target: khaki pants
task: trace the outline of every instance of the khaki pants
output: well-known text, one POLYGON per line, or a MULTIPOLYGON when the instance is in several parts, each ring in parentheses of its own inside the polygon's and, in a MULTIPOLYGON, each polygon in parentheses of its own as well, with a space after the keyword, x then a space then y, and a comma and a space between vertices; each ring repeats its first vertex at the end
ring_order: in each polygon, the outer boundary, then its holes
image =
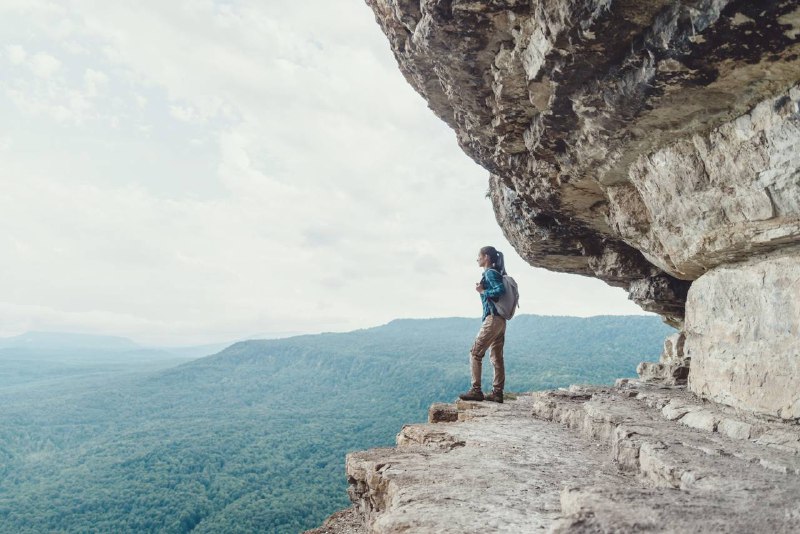
POLYGON ((482 360, 488 348, 491 349, 490 360, 494 367, 493 384, 493 390, 503 391, 505 379, 503 351, 506 322, 504 318, 494 315, 488 315, 484 321, 477 336, 470 352, 472 383, 472 388, 481 389, 482 360))

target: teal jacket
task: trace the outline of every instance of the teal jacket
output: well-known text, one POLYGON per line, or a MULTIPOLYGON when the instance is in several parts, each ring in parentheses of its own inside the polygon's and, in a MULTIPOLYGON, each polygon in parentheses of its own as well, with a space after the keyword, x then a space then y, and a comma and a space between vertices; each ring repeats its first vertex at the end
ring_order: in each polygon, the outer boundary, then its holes
POLYGON ((492 299, 496 299, 505 293, 502 276, 497 270, 491 269, 486 269, 481 279, 481 282, 485 290, 480 294, 483 307, 483 312, 482 321, 486 319, 489 315, 498 315, 495 305, 492 299))

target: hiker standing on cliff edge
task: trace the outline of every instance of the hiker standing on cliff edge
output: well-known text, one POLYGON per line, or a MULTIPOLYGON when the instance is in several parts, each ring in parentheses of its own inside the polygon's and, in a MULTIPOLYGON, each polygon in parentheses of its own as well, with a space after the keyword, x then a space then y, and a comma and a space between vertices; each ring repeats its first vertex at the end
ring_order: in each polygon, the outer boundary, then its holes
POLYGON ((506 292, 503 282, 503 277, 505 273, 503 254, 490 245, 480 249, 477 260, 478 264, 484 271, 480 282, 476 284, 475 289, 480 295, 483 307, 482 324, 471 350, 470 355, 472 386, 470 390, 458 396, 463 400, 503 402, 503 393, 505 378, 503 350, 506 326, 506 319, 499 314, 494 302, 506 292), (481 389, 481 381, 482 361, 488 348, 491 352, 490 360, 494 367, 493 384, 492 392, 484 395, 481 389))

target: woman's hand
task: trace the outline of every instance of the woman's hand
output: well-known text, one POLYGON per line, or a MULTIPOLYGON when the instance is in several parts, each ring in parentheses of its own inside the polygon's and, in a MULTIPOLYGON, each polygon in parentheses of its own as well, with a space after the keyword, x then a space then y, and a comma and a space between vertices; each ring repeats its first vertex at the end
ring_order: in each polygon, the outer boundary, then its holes
POLYGON ((478 282, 480 283, 477 283, 475 288, 477 292, 482 294, 483 293, 485 289, 482 283, 478 282))

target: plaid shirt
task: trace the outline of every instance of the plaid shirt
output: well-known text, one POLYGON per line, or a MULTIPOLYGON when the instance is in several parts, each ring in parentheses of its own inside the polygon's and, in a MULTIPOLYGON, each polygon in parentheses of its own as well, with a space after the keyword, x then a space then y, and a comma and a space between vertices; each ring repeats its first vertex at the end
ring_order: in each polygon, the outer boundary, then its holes
POLYGON ((480 294, 483 307, 483 312, 482 321, 486 319, 489 315, 497 315, 497 311, 492 299, 498 299, 505 291, 502 276, 497 270, 491 269, 486 269, 481 279, 481 282, 484 288, 484 292, 480 294))

